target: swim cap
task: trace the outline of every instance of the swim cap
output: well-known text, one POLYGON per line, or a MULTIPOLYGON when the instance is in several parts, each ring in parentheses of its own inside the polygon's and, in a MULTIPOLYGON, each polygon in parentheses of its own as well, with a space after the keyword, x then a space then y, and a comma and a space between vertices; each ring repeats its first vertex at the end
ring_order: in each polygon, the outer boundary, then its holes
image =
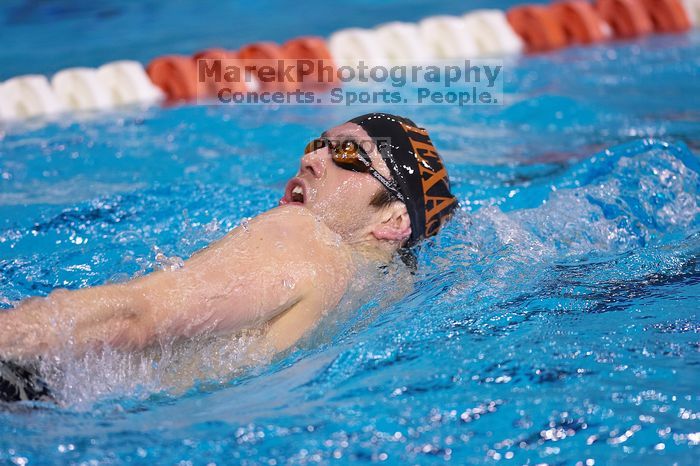
POLYGON ((371 113, 354 118, 349 121, 362 127, 373 140, 389 169, 392 177, 398 188, 405 198, 405 202, 411 223, 412 232, 406 246, 412 246, 423 238, 435 235, 457 206, 457 200, 450 191, 450 184, 446 169, 426 130, 417 126, 412 120, 385 113, 371 113))

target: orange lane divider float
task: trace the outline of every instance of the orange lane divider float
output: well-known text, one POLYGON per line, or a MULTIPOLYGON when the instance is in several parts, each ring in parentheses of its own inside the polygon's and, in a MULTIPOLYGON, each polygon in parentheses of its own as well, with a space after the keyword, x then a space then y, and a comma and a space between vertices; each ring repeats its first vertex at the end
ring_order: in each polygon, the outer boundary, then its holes
POLYGON ((220 48, 210 48, 194 53, 192 59, 196 61, 200 59, 236 59, 238 56, 237 52, 224 49, 220 48))
POLYGON ((259 42, 243 46, 239 51, 231 51, 220 48, 207 49, 196 53, 191 57, 171 55, 156 58, 148 65, 147 72, 153 83, 161 89, 170 101, 193 100, 198 97, 215 97, 224 87, 232 92, 245 92, 294 91, 298 89, 319 89, 335 83, 335 66, 325 40, 319 37, 306 36, 292 39, 281 46, 273 42, 259 42), (217 79, 210 72, 200 77, 197 62, 201 59, 209 60, 214 59, 227 60, 241 60, 244 66, 252 70, 252 76, 242 76, 236 80, 217 79), (313 60, 314 73, 298 69, 285 73, 286 67, 298 65, 298 60, 313 60), (319 75, 317 66, 328 67, 333 71, 319 75))
POLYGON ((584 0, 570 0, 556 2, 551 5, 550 9, 561 25, 563 29, 569 44, 588 44, 598 42, 607 38, 610 32, 607 26, 594 9, 592 5, 584 0))
POLYGON ((680 0, 641 0, 646 8, 652 23, 656 32, 666 33, 673 32, 683 32, 691 28, 691 24, 689 14, 680 0))
MULTIPOLYGON (((245 92, 247 89, 245 81, 236 79, 228 80, 224 79, 225 68, 227 65, 227 60, 235 60, 239 58, 238 52, 217 48, 212 48, 195 53, 192 57, 197 70, 197 83, 200 96, 211 97, 216 97, 221 90, 227 89, 231 92, 245 92), (221 60, 222 70, 220 76, 209 74, 200 75, 199 60, 221 60)), ((208 62, 205 64, 209 67, 214 66, 214 62, 208 62)))
POLYGON ((609 24, 613 31, 615 37, 620 38, 631 38, 648 34, 653 31, 653 25, 646 8, 639 0, 597 0, 595 6, 600 16, 609 24))
POLYGON ((184 101, 189 101, 197 99, 197 86, 196 65, 193 59, 188 56, 176 55, 169 55, 155 58, 149 64, 147 68, 147 73, 153 83, 162 90, 170 102, 183 100, 184 101))
POLYGON ((294 84, 284 79, 284 70, 278 66, 278 60, 284 58, 284 53, 281 47, 277 44, 273 42, 259 42, 243 46, 239 51, 239 58, 242 59, 245 67, 250 67, 253 71, 253 77, 255 81, 251 90, 263 92, 293 90, 294 84), (272 73, 268 73, 268 67, 272 67, 272 73))
POLYGON ((564 31, 556 16, 547 7, 538 5, 525 5, 512 8, 507 11, 507 19, 515 31, 523 40, 526 45, 527 52, 539 52, 553 50, 567 45, 567 39, 564 31))
POLYGON ((335 65, 325 39, 313 36, 305 36, 292 39, 282 45, 282 52, 284 57, 295 60, 310 60, 314 61, 313 68, 314 73, 311 74, 303 69, 297 69, 295 73, 296 82, 301 84, 300 88, 305 89, 324 89, 329 87, 337 82, 335 70, 335 65), (330 73, 328 73, 322 68, 330 69, 330 73))
MULTIPOLYGON (((192 57, 173 55, 157 57, 147 66, 147 78, 138 62, 117 62, 105 65, 98 70, 98 77, 102 85, 110 89, 114 98, 109 102, 109 107, 132 103, 148 103, 159 100, 161 89, 169 101, 193 101, 199 96, 214 97, 225 85, 233 91, 268 91, 327 88, 330 84, 337 85, 336 65, 346 57, 340 53, 344 47, 331 47, 324 38, 306 36, 292 39, 281 46, 271 42, 260 42, 248 45, 237 52, 220 49, 208 49, 197 53, 192 57), (235 58, 246 61, 256 69, 250 82, 219 82, 206 76, 198 85, 197 59, 235 58), (324 66, 328 63, 334 68, 330 74, 307 74, 300 68, 289 73, 287 69, 276 65, 280 59, 287 59, 284 65, 294 64, 296 60, 320 60, 324 66), (272 77, 269 68, 265 68, 265 77, 259 67, 263 64, 272 65, 272 77)), ((503 27, 495 28, 501 36, 508 31, 513 38, 525 42, 528 53, 552 50, 572 44, 588 44, 604 40, 611 35, 617 38, 632 38, 655 32, 664 33, 685 31, 698 21, 700 14, 700 0, 593 0, 593 5, 585 0, 560 0, 550 5, 524 5, 511 8, 506 14, 494 9, 492 14, 502 19, 503 27)), ((59 112, 64 110, 45 77, 26 76, 12 79, 0 84, 0 121, 59 112)), ((365 30, 362 56, 367 57, 378 53, 385 44, 367 39, 373 37, 365 30)), ((484 34, 483 28, 469 27, 469 33, 484 34)), ((510 47, 506 53, 518 53, 521 47, 510 47)), ((65 74, 57 73, 56 82, 61 81, 65 74)), ((84 70, 79 77, 84 78, 90 73, 84 70)), ((340 31, 331 36, 331 46, 334 37, 344 32, 340 31)), ((72 96, 77 98, 76 90, 71 87, 72 96)), ((353 45, 352 40, 341 45, 353 45)))

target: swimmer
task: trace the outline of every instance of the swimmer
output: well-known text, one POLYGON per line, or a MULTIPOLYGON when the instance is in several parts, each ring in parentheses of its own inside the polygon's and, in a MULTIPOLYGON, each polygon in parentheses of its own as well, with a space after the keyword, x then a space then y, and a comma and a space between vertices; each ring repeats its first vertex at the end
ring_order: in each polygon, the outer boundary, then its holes
POLYGON ((126 282, 73 290, 55 290, 44 298, 29 298, 0 316, 0 400, 46 399, 51 397, 30 368, 33 361, 65 350, 76 355, 103 348, 131 351, 205 335, 232 335, 245 329, 262 329, 263 343, 275 353, 291 347, 327 313, 338 304, 354 279, 361 274, 358 263, 387 264, 397 257, 410 258, 409 248, 424 238, 435 235, 458 205, 451 192, 447 172, 426 131, 408 119, 384 113, 362 115, 327 131, 307 145, 298 174, 289 181, 278 206, 238 226, 221 239, 194 254, 180 269, 158 271, 126 282))

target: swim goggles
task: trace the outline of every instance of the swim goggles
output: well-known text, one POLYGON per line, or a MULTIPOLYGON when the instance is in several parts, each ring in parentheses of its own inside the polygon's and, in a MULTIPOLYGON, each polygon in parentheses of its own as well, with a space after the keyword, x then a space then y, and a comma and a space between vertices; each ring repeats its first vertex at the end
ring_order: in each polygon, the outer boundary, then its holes
POLYGON ((405 202, 405 198, 401 192, 397 189, 395 184, 380 174, 372 165, 371 159, 365 150, 356 141, 349 139, 336 143, 325 137, 321 137, 313 140, 305 148, 305 155, 323 148, 328 148, 330 152, 333 162, 339 167, 348 170, 361 173, 368 173, 376 179, 393 195, 402 202, 405 202))

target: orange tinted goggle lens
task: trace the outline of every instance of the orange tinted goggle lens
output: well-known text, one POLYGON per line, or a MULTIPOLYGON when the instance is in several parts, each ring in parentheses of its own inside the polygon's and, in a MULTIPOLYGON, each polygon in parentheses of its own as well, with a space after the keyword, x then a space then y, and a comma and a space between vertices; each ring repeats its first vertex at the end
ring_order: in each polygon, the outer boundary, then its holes
POLYGON ((311 141, 307 144, 307 145, 304 152, 305 155, 320 149, 326 147, 327 145, 326 141, 321 139, 315 139, 311 141))
POLYGON ((338 144, 332 144, 329 140, 320 138, 312 141, 306 146, 305 155, 325 147, 330 147, 332 159, 336 165, 342 168, 354 171, 365 172, 369 171, 369 164, 364 163, 361 158, 360 148, 356 142, 348 140, 338 144))

